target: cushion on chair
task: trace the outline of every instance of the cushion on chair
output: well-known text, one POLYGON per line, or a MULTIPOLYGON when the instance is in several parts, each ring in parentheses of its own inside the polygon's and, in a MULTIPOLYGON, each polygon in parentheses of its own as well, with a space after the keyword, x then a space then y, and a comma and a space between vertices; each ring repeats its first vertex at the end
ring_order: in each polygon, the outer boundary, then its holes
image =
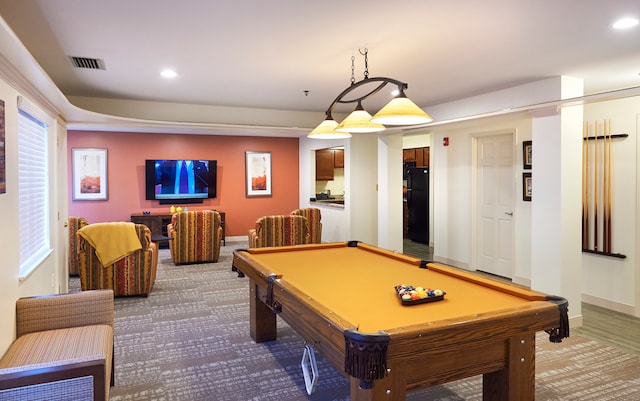
POLYGON ((302 208, 294 210, 290 213, 293 215, 300 215, 306 217, 309 223, 310 243, 318 243, 318 244, 322 242, 322 231, 321 214, 321 210, 317 208, 302 208))
POLYGON ((256 221, 255 236, 254 247, 261 247, 282 246, 308 244, 310 240, 308 220, 304 216, 292 215, 275 215, 271 216, 263 216, 256 221))
MULTIPOLYGON (((106 358, 104 366, 112 366, 113 350, 113 340, 114 334, 113 327, 107 324, 83 326, 30 333, 19 337, 14 341, 0 361, 0 369, 57 362, 75 362, 92 359, 106 358)), ((109 383, 111 372, 108 368, 105 372, 105 383, 109 383)), ((106 398, 108 400, 109 386, 105 386, 106 398)))
POLYGON ((175 264, 199 263, 204 262, 215 262, 219 259, 222 236, 221 216, 217 211, 211 210, 202 210, 200 211, 191 211, 175 213, 172 217, 172 221, 168 228, 168 234, 171 239, 169 243, 171 256, 175 264))

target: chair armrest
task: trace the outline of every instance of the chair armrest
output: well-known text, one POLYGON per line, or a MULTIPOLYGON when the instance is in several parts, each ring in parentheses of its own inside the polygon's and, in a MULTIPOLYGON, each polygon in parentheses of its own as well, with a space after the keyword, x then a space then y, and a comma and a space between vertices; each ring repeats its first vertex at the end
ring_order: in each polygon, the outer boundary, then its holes
POLYGON ((81 326, 99 324, 107 324, 114 327, 114 311, 113 290, 94 290, 71 293, 21 298, 16 301, 16 313, 17 335, 19 337, 25 334, 47 330, 81 326))
POLYGON ((95 400, 104 401, 106 397, 105 390, 105 379, 106 375, 105 360, 101 359, 89 359, 21 366, 13 368, 0 369, 0 398, 5 399, 1 396, 7 393, 9 399, 33 399, 32 394, 42 394, 43 390, 52 395, 58 394, 69 399, 80 400, 95 400))
POLYGON ((248 232, 248 244, 250 248, 253 248, 258 247, 258 239, 256 229, 250 229, 248 232))

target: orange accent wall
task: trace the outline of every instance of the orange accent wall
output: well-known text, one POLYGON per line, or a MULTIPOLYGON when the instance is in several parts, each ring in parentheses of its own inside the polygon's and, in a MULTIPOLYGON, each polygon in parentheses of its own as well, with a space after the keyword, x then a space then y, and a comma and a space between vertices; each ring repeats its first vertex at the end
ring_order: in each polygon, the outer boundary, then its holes
POLYGON ((67 138, 69 167, 69 215, 86 217, 90 223, 112 221, 129 221, 131 214, 146 211, 153 213, 169 213, 169 205, 161 205, 156 201, 145 200, 145 185, 144 164, 146 159, 192 159, 217 160, 217 198, 206 199, 203 204, 186 205, 190 210, 213 209, 225 212, 226 236, 246 236, 248 229, 253 227, 257 218, 264 215, 287 214, 298 207, 299 181, 299 140, 295 138, 274 138, 239 136, 224 136, 78 131, 68 131, 67 138), (108 201, 74 201, 71 194, 72 176, 71 148, 106 148, 108 157, 108 201), (245 182, 245 151, 271 152, 272 166, 272 197, 246 197, 245 182))

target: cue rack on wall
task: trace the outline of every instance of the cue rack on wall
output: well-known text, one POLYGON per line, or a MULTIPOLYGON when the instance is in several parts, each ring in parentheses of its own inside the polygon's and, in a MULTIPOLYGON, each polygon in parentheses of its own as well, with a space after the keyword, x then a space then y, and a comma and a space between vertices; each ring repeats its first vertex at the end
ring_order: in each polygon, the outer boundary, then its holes
POLYGON ((613 252, 612 207, 613 192, 612 183, 612 151, 614 139, 626 138, 629 134, 611 134, 611 120, 604 120, 601 124, 597 121, 591 124, 585 121, 583 125, 582 184, 582 248, 583 252, 625 259, 626 255, 613 252))

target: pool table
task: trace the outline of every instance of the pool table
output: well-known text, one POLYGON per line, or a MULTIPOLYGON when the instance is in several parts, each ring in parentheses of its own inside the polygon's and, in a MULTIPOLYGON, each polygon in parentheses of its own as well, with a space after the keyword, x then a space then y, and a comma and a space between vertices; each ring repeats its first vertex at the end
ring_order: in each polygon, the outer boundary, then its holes
POLYGON ((535 333, 546 330, 554 343, 569 335, 566 300, 437 263, 432 263, 355 241, 346 242, 238 250, 234 252, 233 269, 250 280, 250 335, 255 342, 276 340, 276 315, 280 316, 307 342, 350 379, 351 400, 405 400, 407 392, 483 373, 483 400, 533 400, 535 396, 535 333), (438 289, 445 293, 435 302, 402 302, 395 288, 399 284, 438 289))

